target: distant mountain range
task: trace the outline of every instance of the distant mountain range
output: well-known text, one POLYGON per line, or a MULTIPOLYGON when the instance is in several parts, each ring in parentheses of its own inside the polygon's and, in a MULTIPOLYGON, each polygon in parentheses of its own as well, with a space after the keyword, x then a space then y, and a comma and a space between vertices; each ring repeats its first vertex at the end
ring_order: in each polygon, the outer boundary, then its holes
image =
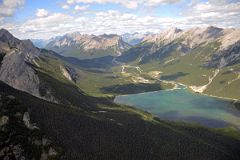
POLYGON ((81 59, 86 59, 97 58, 106 56, 110 55, 113 56, 117 56, 121 55, 124 51, 128 49, 132 46, 138 44, 142 42, 146 36, 152 35, 152 33, 126 33, 122 35, 105 35, 107 34, 97 36, 93 35, 90 35, 82 34, 79 32, 73 32, 75 33, 70 33, 62 36, 58 36, 50 39, 45 40, 41 39, 33 39, 31 40, 37 48, 46 48, 52 50, 65 56, 74 57, 81 59))
POLYGON ((41 48, 45 48, 47 44, 48 44, 51 39, 31 39, 32 42, 36 47, 41 48))
POLYGON ((144 38, 147 36, 153 35, 154 34, 149 32, 145 33, 140 33, 136 32, 134 33, 126 33, 122 35, 121 34, 123 41, 124 41, 129 44, 133 46, 138 44, 144 41, 144 38))
POLYGON ((122 40, 121 36, 115 35, 106 35, 106 34, 98 36, 92 35, 82 35, 82 34, 78 32, 74 32, 74 33, 64 35, 64 36, 54 38, 47 44, 45 48, 49 49, 61 54, 62 55, 70 57, 75 57, 81 59, 86 59, 97 58, 110 55, 113 56, 118 56, 122 54, 122 52, 130 48, 130 45, 126 43, 122 40))

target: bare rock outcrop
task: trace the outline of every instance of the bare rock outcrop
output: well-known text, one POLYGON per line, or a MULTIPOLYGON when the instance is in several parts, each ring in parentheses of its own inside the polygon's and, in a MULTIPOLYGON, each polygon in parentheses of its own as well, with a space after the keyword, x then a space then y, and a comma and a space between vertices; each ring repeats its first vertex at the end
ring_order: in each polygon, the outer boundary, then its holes
POLYGON ((1 30, 0 31, 0 44, 5 47, 0 47, 4 55, 3 59, 1 63, 0 74, 0 80, 15 88, 29 93, 35 96, 40 97, 39 90, 38 91, 39 85, 39 79, 31 65, 34 65, 34 59, 40 55, 40 51, 36 48, 34 46, 31 42, 32 41, 28 40, 21 41, 14 37, 7 31, 3 29, 1 30))

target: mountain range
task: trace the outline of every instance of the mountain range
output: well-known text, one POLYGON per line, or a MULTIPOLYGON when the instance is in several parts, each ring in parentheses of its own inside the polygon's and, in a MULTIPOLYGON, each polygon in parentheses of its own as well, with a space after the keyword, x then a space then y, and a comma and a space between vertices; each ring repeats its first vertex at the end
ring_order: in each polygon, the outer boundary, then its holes
POLYGON ((46 48, 36 48, 30 40, 20 40, 4 29, 0 29, 0 137, 1 141, 0 158, 11 159, 61 159, 65 160, 72 159, 127 159, 131 160, 152 159, 199 159, 238 160, 240 156, 240 142, 239 131, 232 127, 220 129, 210 129, 198 125, 164 121, 144 111, 128 106, 113 103, 114 96, 124 94, 137 93, 167 89, 171 89, 175 86, 171 82, 178 82, 186 84, 189 88, 200 93, 234 99, 233 107, 238 106, 240 75, 239 57, 240 53, 239 42, 239 29, 224 29, 213 27, 184 30, 173 28, 158 34, 147 35, 136 45, 132 46, 123 41, 122 37, 115 35, 83 35, 79 33, 67 34, 63 36, 57 37, 47 44, 46 48))
POLYGON ((54 38, 47 44, 45 48, 52 50, 65 56, 69 56, 74 57, 81 59, 97 58, 109 55, 113 56, 117 56, 121 55, 123 51, 130 48, 130 45, 124 42, 120 36, 116 35, 106 35, 106 34, 98 36, 92 35, 82 35, 82 34, 78 32, 73 32, 75 33, 66 34, 66 35, 54 38))
POLYGON ((240 50, 239 46, 240 40, 240 29, 224 29, 211 26, 206 28, 195 28, 184 30, 172 28, 162 32, 163 33, 148 36, 139 44, 126 51, 122 56, 118 57, 117 61, 134 65, 137 65, 147 72, 152 70, 161 72, 162 79, 176 81, 180 82, 187 85, 196 92, 205 93, 209 95, 239 99, 240 92, 237 86, 239 86, 239 72, 240 50), (214 73, 217 73, 211 81, 210 80, 214 73))

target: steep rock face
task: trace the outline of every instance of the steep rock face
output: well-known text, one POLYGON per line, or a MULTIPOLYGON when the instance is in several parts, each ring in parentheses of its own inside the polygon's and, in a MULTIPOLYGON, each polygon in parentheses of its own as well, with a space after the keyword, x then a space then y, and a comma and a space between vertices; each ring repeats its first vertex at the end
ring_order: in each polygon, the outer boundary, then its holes
POLYGON ((220 38, 221 45, 221 49, 223 50, 228 48, 228 47, 233 45, 239 41, 240 41, 240 29, 226 29, 222 32, 224 32, 223 35, 225 35, 220 38))
POLYGON ((209 42, 215 41, 223 36, 224 36, 224 29, 219 28, 211 26, 210 27, 204 28, 198 28, 198 27, 185 30, 183 30, 176 28, 171 28, 166 30, 161 33, 154 35, 149 36, 144 39, 145 41, 149 43, 153 43, 161 45, 166 45, 175 41, 181 42, 181 44, 182 44, 189 47, 189 48, 193 48, 197 47, 202 44, 207 43, 211 43, 209 42))
POLYGON ((79 58, 93 58, 100 57, 106 55, 110 55, 117 56, 121 55, 124 50, 129 48, 129 45, 123 41, 121 37, 117 35, 106 35, 106 34, 98 36, 92 35, 83 35, 78 32, 73 32, 75 33, 67 34, 61 37, 57 37, 51 40, 46 46, 47 49, 50 49, 55 51, 63 55, 67 56, 71 56, 79 58))
POLYGON ((211 26, 210 27, 204 28, 195 28, 187 30, 184 32, 181 38, 183 39, 183 43, 191 48, 193 48, 197 47, 202 44, 207 43, 214 41, 218 38, 222 36, 223 36, 223 29, 211 26))
POLYGON ((215 53, 212 57, 207 63, 207 66, 214 67, 218 67, 220 68, 232 65, 239 63, 240 63, 240 41, 238 41, 238 42, 230 46, 226 49, 215 53))
POLYGON ((14 88, 23 91, 40 98, 48 101, 56 103, 80 105, 84 104, 87 108, 86 102, 88 98, 75 83, 78 77, 77 68, 60 58, 56 53, 49 51, 45 49, 38 49, 32 44, 30 40, 19 40, 13 37, 10 33, 3 29, 4 33, 0 39, 4 47, 3 48, 1 54, 2 56, 0 68, 0 80, 14 88), (7 41, 9 37, 9 42, 7 41))
POLYGON ((38 92, 39 81, 38 77, 35 73, 34 69, 29 65, 35 65, 35 58, 39 56, 40 52, 39 50, 34 47, 30 40, 27 40, 21 41, 15 38, 7 31, 3 29, 0 32, 0 42, 2 45, 0 46, 2 54, 4 54, 4 56, 1 63, 0 74, 0 80, 1 80, 17 89, 19 89, 23 91, 25 91, 38 97, 40 97, 39 90, 38 92))
POLYGON ((75 82, 76 82, 76 81, 78 77, 78 76, 75 69, 71 67, 67 66, 60 66, 60 68, 62 72, 62 73, 64 76, 65 77, 69 80, 75 82))
POLYGON ((20 42, 21 41, 15 38, 14 37, 14 36, 7 31, 8 30, 2 29, 0 31, 0 40, 2 44, 3 44, 7 43, 9 46, 16 47, 18 45, 19 45, 20 42))
POLYGON ((181 36, 182 34, 182 30, 177 28, 171 28, 169 29, 168 29, 164 31, 163 32, 158 34, 152 35, 145 37, 146 38, 142 41, 144 41, 148 43, 154 43, 158 45, 158 46, 163 45, 169 44, 170 43, 181 36))
POLYGON ((182 42, 187 45, 191 48, 195 48, 208 45, 208 44, 213 43, 217 44, 219 45, 212 49, 216 50, 210 57, 206 62, 208 66, 215 67, 220 67, 220 68, 231 65, 235 64, 240 61, 239 60, 239 55, 240 49, 239 51, 240 34, 240 30, 232 29, 223 29, 211 26, 211 27, 200 29, 190 30, 185 33, 186 39, 182 42))

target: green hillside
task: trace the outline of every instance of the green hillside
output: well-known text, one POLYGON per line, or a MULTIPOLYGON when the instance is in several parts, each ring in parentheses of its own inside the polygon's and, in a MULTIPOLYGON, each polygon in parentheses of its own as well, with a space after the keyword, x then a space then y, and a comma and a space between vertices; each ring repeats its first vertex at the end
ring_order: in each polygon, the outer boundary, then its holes
MULTIPOLYGON (((174 81, 179 82, 185 84, 189 86, 201 86, 206 85, 209 81, 209 77, 211 77, 215 74, 213 73, 219 68, 207 66, 206 60, 211 59, 212 55, 216 52, 219 47, 219 43, 215 42, 207 44, 202 45, 193 49, 185 55, 180 55, 183 53, 178 50, 178 48, 181 44, 181 40, 177 40, 177 41, 165 46, 160 47, 155 53, 149 54, 152 44, 143 43, 131 49, 125 54, 117 59, 121 62, 129 64, 129 65, 138 66, 142 69, 145 74, 153 71, 157 71, 161 72, 160 79, 168 81, 174 81)), ((220 71, 210 84, 208 85, 207 89, 203 92, 210 95, 223 97, 225 98, 240 99, 240 95, 239 88, 240 84, 239 71, 239 64, 234 64, 219 69, 220 71)))

